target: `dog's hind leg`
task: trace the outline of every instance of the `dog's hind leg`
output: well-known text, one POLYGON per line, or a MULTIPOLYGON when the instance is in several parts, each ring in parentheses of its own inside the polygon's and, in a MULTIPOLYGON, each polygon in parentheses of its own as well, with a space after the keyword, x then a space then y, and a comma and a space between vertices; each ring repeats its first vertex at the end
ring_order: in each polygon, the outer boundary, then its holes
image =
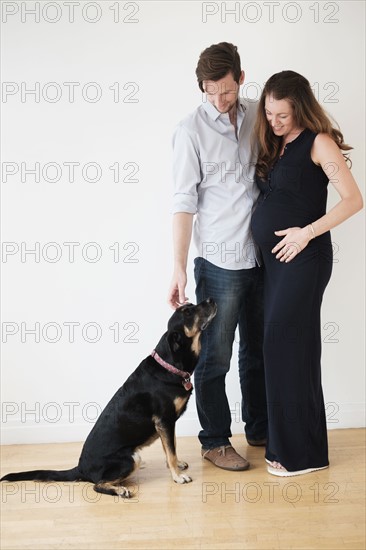
POLYGON ((158 417, 154 417, 155 428, 161 439, 164 450, 166 455, 167 463, 174 481, 181 484, 191 482, 192 480, 188 475, 179 473, 179 469, 185 469, 188 465, 185 463, 178 461, 176 453, 175 440, 175 425, 164 421, 158 417))
MULTIPOLYGON (((125 498, 129 498, 133 495, 129 489, 122 484, 126 479, 129 476, 138 468, 141 462, 141 458, 138 453, 134 453, 134 454, 124 458, 124 462, 118 470, 118 477, 111 479, 104 479, 96 483, 93 488, 97 492, 105 494, 119 496, 125 498)), ((116 470, 114 467, 113 470, 116 475, 116 470)))
POLYGON ((124 478, 120 478, 122 479, 118 479, 111 481, 101 481, 94 485, 93 489, 97 492, 101 493, 115 496, 119 496, 123 498, 131 498, 131 493, 128 488, 122 485, 124 478))

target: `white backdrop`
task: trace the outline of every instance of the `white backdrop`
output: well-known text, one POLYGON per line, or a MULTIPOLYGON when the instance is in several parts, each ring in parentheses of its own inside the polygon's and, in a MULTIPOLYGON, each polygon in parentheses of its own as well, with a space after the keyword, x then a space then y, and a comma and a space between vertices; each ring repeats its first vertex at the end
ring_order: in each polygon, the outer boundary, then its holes
MULTIPOLYGON (((110 397, 159 340, 171 311, 165 300, 172 272, 171 205, 171 137, 177 123, 203 100, 194 73, 200 51, 215 42, 230 41, 238 46, 246 76, 241 93, 255 99, 269 75, 288 68, 307 76, 321 104, 339 122, 347 143, 353 144, 353 174, 362 188, 364 181, 364 2, 355 1, 321 2, 62 2, 2 2, 2 205, 2 443, 47 442, 82 440, 110 397)), ((322 316, 323 334, 323 381, 329 428, 364 426, 364 239, 363 212, 332 232, 335 254, 333 275, 325 295, 322 316)), ((237 364, 237 343, 226 387, 233 414, 232 432, 242 432, 237 364)), ((178 424, 178 435, 195 435, 199 427, 193 398, 187 412, 178 424)), ((187 295, 194 301, 192 254, 187 295)), ((339 198, 330 188, 329 207, 339 198)))

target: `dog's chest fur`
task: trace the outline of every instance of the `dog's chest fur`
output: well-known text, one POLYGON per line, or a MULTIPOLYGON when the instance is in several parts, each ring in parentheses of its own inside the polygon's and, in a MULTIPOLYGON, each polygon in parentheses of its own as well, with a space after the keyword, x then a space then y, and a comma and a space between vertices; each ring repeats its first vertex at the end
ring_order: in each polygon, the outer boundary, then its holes
POLYGON ((187 393, 187 395, 183 397, 179 396, 174 399, 174 404, 176 412, 178 418, 185 410, 191 393, 187 393))

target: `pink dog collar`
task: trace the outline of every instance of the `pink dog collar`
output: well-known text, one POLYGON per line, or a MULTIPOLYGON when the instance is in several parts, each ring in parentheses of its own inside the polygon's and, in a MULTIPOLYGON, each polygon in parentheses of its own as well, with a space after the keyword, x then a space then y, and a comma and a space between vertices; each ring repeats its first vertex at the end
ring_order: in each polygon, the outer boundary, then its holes
POLYGON ((186 391, 192 390, 193 386, 190 380, 191 378, 190 374, 187 372, 182 371, 176 368, 162 359, 154 349, 151 353, 151 356, 164 368, 170 372, 179 376, 183 378, 182 383, 182 384, 186 391))

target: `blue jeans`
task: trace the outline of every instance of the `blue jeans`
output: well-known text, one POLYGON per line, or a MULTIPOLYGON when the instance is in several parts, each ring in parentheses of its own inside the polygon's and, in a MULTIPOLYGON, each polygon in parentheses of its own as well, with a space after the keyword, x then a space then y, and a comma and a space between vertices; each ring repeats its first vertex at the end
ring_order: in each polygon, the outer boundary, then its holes
POLYGON ((227 270, 214 265, 203 258, 195 258, 195 273, 197 303, 209 297, 213 298, 218 306, 217 315, 206 330, 202 333, 201 342, 202 346, 199 361, 195 371, 195 386, 197 410, 202 429, 199 434, 199 439, 204 449, 209 449, 228 444, 231 436, 231 413, 225 389, 225 378, 229 370, 236 327, 239 326, 239 376, 242 399, 241 410, 247 438, 257 440, 267 436, 267 413, 263 357, 263 269, 259 267, 239 270, 227 270))

